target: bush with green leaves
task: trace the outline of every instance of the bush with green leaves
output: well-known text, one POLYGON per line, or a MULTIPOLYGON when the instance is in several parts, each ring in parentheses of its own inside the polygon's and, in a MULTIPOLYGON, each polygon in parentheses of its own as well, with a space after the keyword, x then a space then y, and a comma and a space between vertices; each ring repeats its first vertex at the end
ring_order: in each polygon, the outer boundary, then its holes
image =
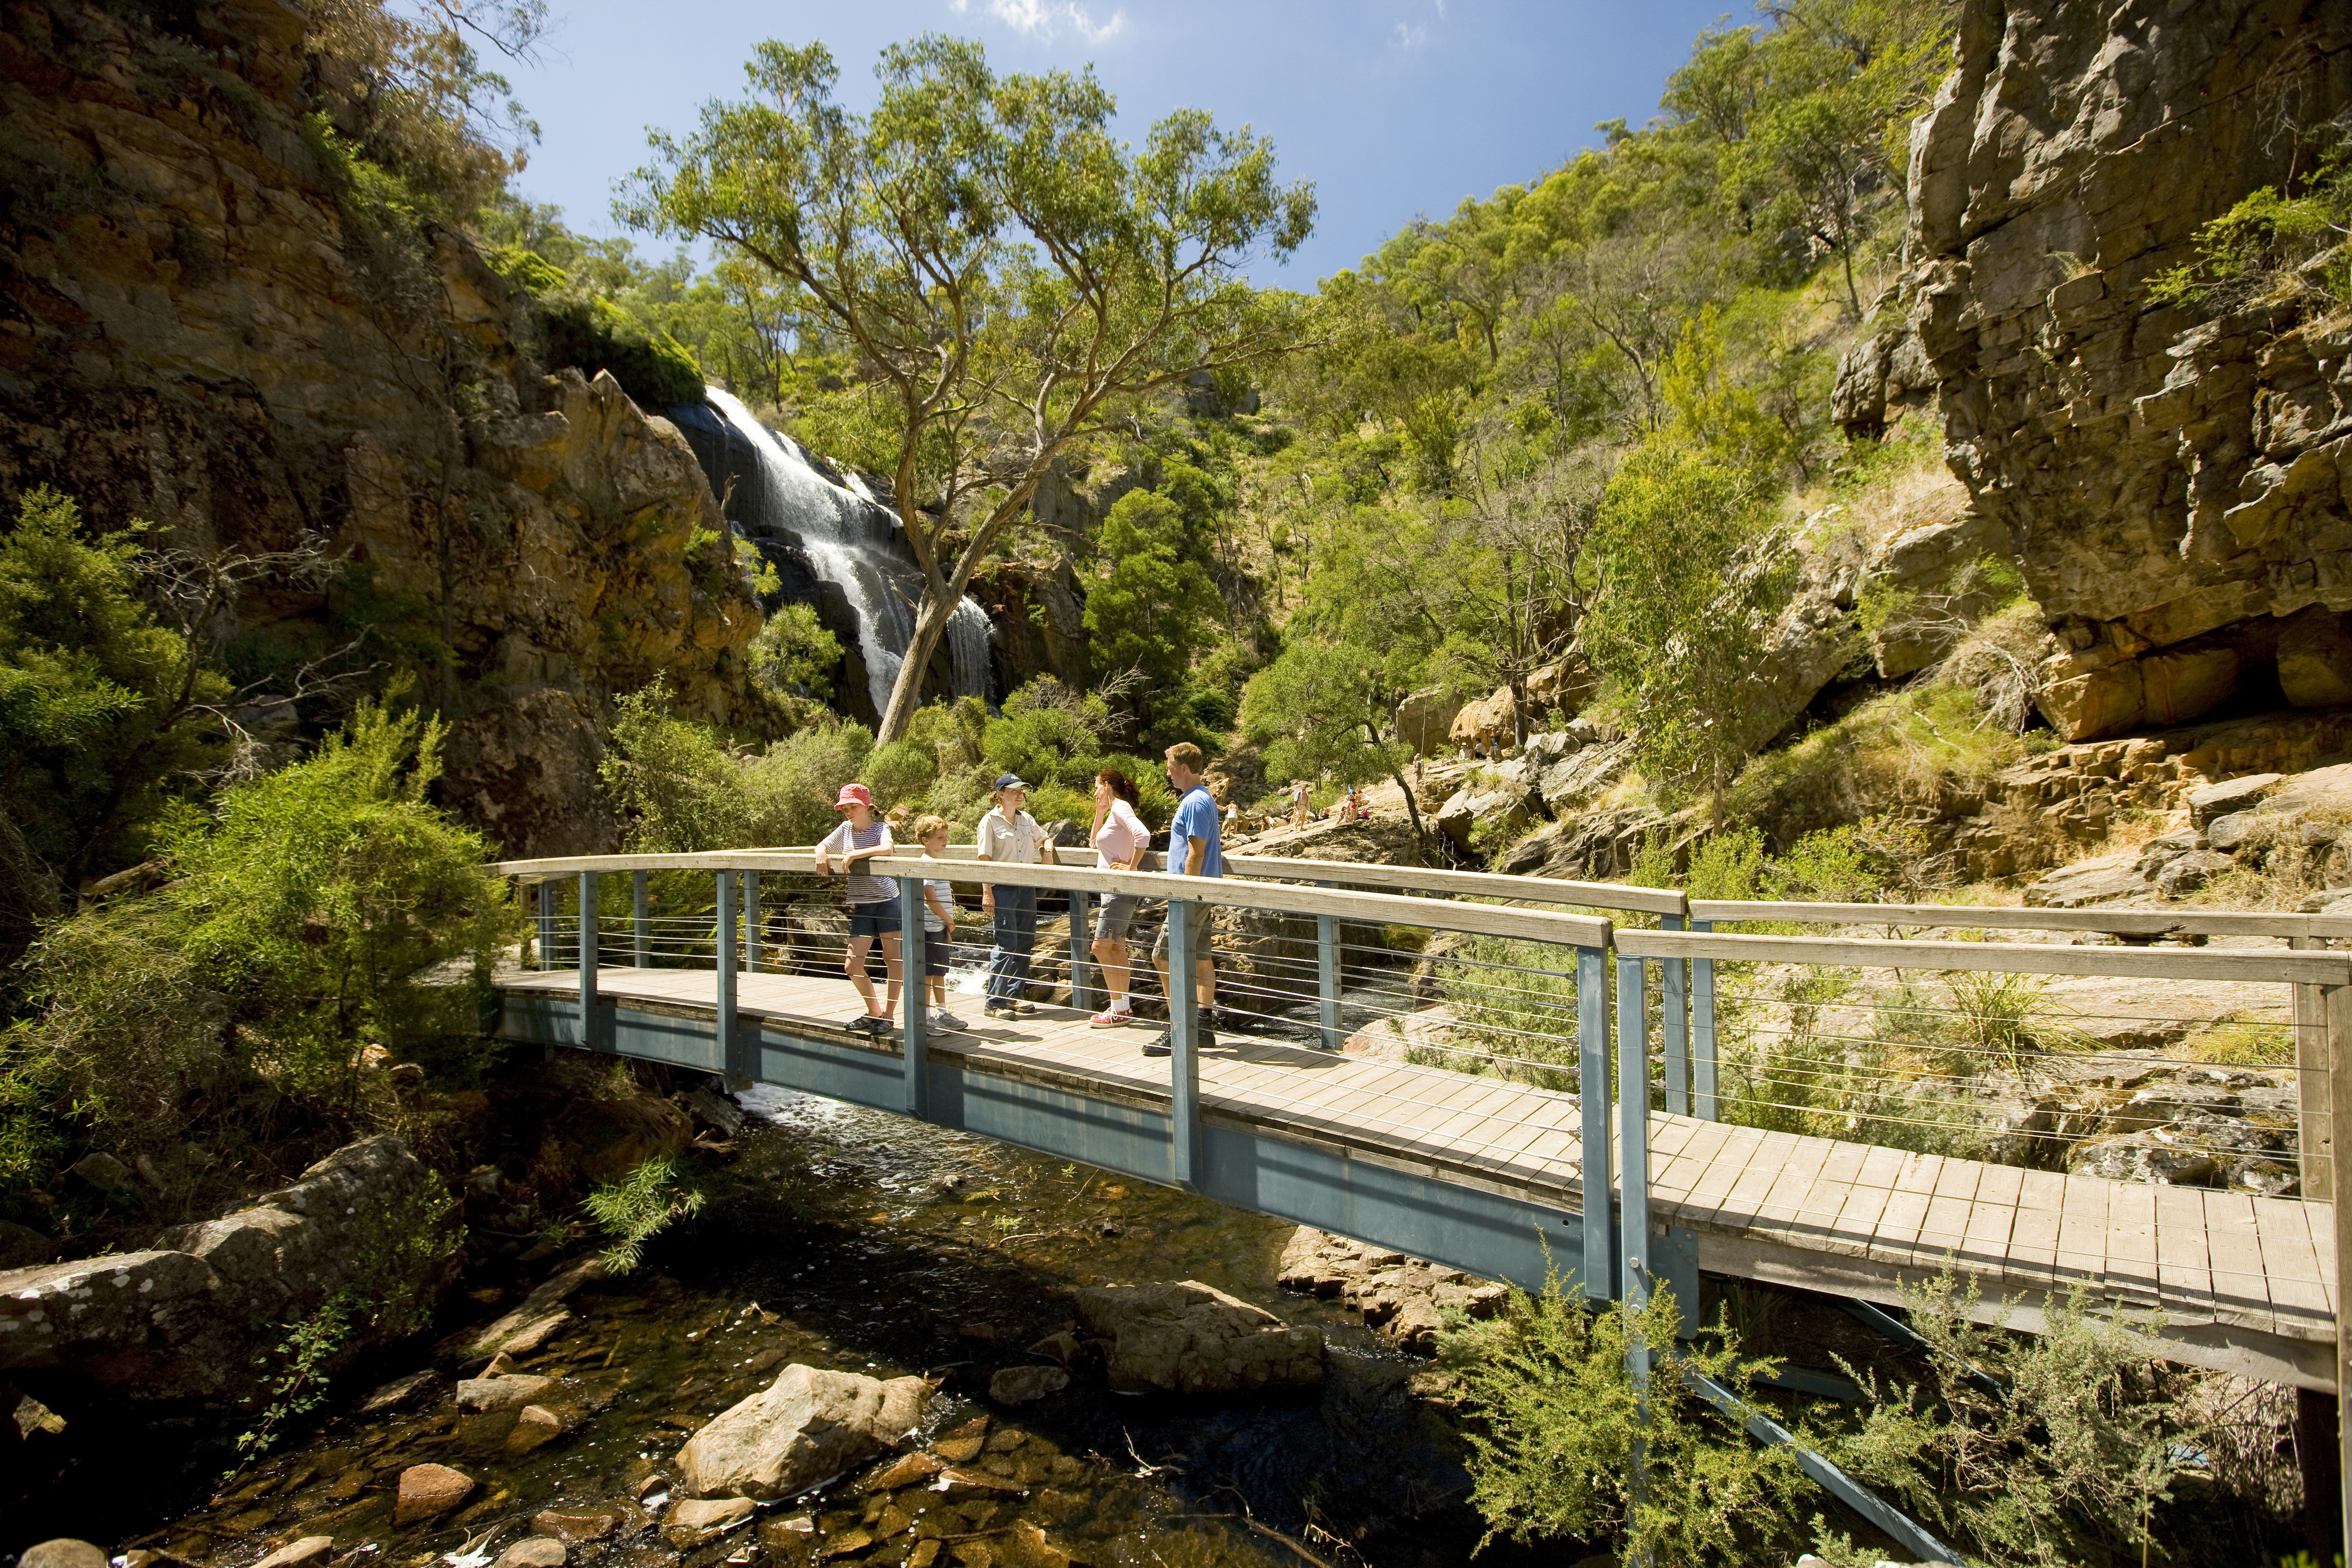
POLYGON ((1689 1392, 1681 1380, 1685 1371, 1706 1376, 1741 1397, 1773 1363, 1748 1358, 1727 1326, 1697 1342, 1680 1339, 1681 1313, 1669 1290, 1633 1311, 1613 1303, 1593 1311, 1554 1276, 1538 1294, 1513 1291, 1501 1316, 1486 1323, 1451 1326, 1441 1337, 1440 1357, 1461 1377, 1473 1503, 1487 1524, 1484 1542, 1576 1541, 1661 1568, 1763 1561, 1793 1541, 1810 1487, 1789 1450, 1753 1444, 1735 1421, 1689 1392), (1638 1350, 1648 1363, 1646 1379, 1638 1384, 1628 1363, 1638 1350))
POLYGON ((228 683, 179 630, 159 622, 143 598, 144 522, 102 537, 89 532, 75 500, 46 487, 27 490, 0 542, 0 816, 11 820, 51 895, 132 863, 152 850, 152 826, 168 802, 188 798, 190 775, 205 763, 221 728, 212 707, 227 695, 228 683))
POLYGON ((28 1013, 0 1037, 0 1184, 14 1189, 40 1181, 50 1160, 81 1144, 164 1152, 196 1123, 229 1117, 257 1083, 316 1117, 349 1127, 361 1114, 361 1049, 374 1043, 445 1081, 463 1081, 479 1071, 499 1047, 481 1037, 479 1020, 492 964, 520 927, 509 889, 478 869, 495 852, 425 798, 439 770, 440 722, 366 702, 308 759, 221 793, 215 819, 184 811, 168 826, 162 854, 172 879, 157 891, 98 904, 48 927, 24 961, 28 1013))
POLYGON ((599 777, 623 819, 625 841, 634 853, 674 854, 758 846, 806 845, 823 837, 837 820, 832 805, 842 784, 859 779, 874 750, 871 731, 827 715, 757 752, 733 749, 713 725, 678 712, 665 679, 619 700, 607 752, 599 765, 599 777))
POLYGON ((833 696, 835 674, 843 660, 839 639, 821 623, 812 605, 784 604, 769 612, 746 653, 754 679, 776 691, 824 700, 833 696))
POLYGON ((705 378, 692 353, 659 324, 639 318, 592 289, 579 285, 564 271, 533 251, 495 247, 488 258, 514 289, 530 300, 549 364, 575 366, 593 378, 599 370, 608 370, 635 401, 654 411, 702 399, 705 378))
POLYGON ((675 1222, 700 1212, 706 1196, 682 1176, 676 1155, 661 1154, 639 1163, 618 1182, 595 1184, 583 1203, 589 1214, 613 1240, 602 1255, 605 1266, 614 1274, 626 1274, 637 1268, 646 1243, 675 1222))

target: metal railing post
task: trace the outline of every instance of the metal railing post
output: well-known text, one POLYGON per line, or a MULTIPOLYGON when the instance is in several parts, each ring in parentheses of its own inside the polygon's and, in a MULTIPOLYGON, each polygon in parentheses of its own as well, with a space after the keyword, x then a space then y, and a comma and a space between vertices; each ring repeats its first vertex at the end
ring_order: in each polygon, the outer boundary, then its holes
POLYGON ((537 905, 538 927, 538 967, 544 972, 555 968, 554 948, 555 944, 556 915, 554 883, 550 879, 541 879, 534 884, 537 905))
MULTIPOLYGON (((2352 1419, 2343 1419, 2343 1403, 2352 1395, 2352 1311, 2347 1311, 2347 1289, 2352 1289, 2352 1203, 2331 1203, 2336 1257, 2336 1361, 2338 1378, 2338 1489, 2342 1514, 2342 1541, 2352 1543, 2352 1419)), ((2336 1111, 2352 1104, 2352 985, 2329 985, 2320 990, 2319 1010, 2324 1021, 2328 1068, 2328 1105, 2331 1125, 2336 1111)), ((2344 1140, 2332 1140, 2333 1185, 2336 1193, 2352 1192, 2352 1154, 2344 1140)))
POLYGON ((927 1109, 927 1025, 925 957, 924 888, 921 878, 899 878, 901 975, 900 1019, 904 1075, 903 1107, 908 1115, 920 1118, 927 1109))
POLYGON ((717 874, 717 902, 715 941, 715 978, 716 1029, 719 1063, 730 1087, 749 1085, 750 1077, 739 1060, 739 1024, 736 1003, 737 918, 735 874, 730 870, 717 874))
POLYGON ((651 937, 649 917, 648 874, 639 869, 631 873, 632 883, 633 951, 634 965, 638 968, 649 967, 651 960, 651 937))
POLYGON ((1180 1186, 1197 1189, 1202 1174, 1196 990, 1189 923, 1190 902, 1171 900, 1167 908, 1169 947, 1169 994, 1171 1093, 1172 1180, 1180 1186))
POLYGON ((1607 1011, 1607 953, 1601 947, 1577 948, 1577 987, 1580 1049, 1580 1181, 1582 1209, 1582 1291, 1589 1300, 1609 1300, 1617 1294, 1616 1242, 1611 1202, 1611 1142, 1609 1121, 1609 1027, 1607 1011))
MULTIPOLYGON (((1669 1113, 1688 1115, 1691 1106, 1689 1041, 1687 1011, 1689 960, 1671 958, 1662 961, 1662 1022, 1661 1045, 1664 1057, 1664 1110, 1669 1113)), ((1683 918, 1668 914, 1661 918, 1661 928, 1667 931, 1684 930, 1683 918)))
POLYGON ((761 924, 760 875, 756 870, 746 870, 741 873, 743 880, 743 918, 745 970, 752 974, 760 972, 761 952, 761 924))
MULTIPOLYGON (((1317 915, 1318 1018, 1322 1048, 1334 1052, 1340 1047, 1339 1021, 1339 973, 1336 917, 1326 914, 1317 915)), ((1317 887, 1328 888, 1329 881, 1318 881, 1317 887)))
POLYGON ((599 873, 585 870, 578 875, 581 937, 577 969, 581 1048, 593 1049, 598 1047, 598 970, 601 957, 598 910, 599 873))
POLYGON ((1629 1311, 1647 1304, 1650 1294, 1648 1215, 1648 1122, 1650 1105, 1645 1005, 1645 963, 1640 957, 1620 956, 1617 966, 1617 1030, 1622 1297, 1629 1311))
MULTIPOLYGON (((2332 1163, 2332 1119, 2327 1112, 2328 1061, 2326 1032, 2319 987, 2301 984, 2291 988, 2293 1018, 2295 1028, 2299 1166, 2302 1195, 2306 1201, 2332 1201, 2335 1194, 2332 1163)), ((2288 938, 2289 948, 2296 950, 2324 949, 2325 940, 2306 935, 2288 938)))
POLYGON ((1069 964, 1071 1005, 1083 1010, 1090 1008, 1089 997, 1093 989, 1085 984, 1085 968, 1089 953, 1091 922, 1088 908, 1088 896, 1083 889, 1069 892, 1069 964))
MULTIPOLYGON (((1713 958, 1697 958, 1691 961, 1691 987, 1692 1042, 1694 1056, 1694 1115, 1702 1120, 1719 1121, 1717 1069, 1717 1000, 1713 958)), ((1711 921, 1692 920, 1688 929, 1696 933, 1713 930, 1711 921)))

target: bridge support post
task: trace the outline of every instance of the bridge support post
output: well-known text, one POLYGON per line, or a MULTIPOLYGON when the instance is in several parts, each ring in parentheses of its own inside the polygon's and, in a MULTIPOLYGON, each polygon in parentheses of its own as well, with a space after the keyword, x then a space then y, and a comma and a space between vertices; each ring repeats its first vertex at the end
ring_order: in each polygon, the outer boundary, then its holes
POLYGON ((648 876, 646 871, 632 871, 633 961, 636 968, 651 967, 651 948, 649 920, 648 876))
POLYGON ((923 880, 918 877, 899 878, 899 898, 901 968, 900 1020, 904 1073, 903 1107, 908 1115, 920 1119, 927 1110, 927 1014, 926 942, 923 880))
POLYGON ((1083 1009, 1090 1009, 1093 988, 1085 983, 1085 967, 1089 954, 1091 928, 1087 892, 1073 889, 1069 894, 1069 971, 1072 1006, 1083 1009))
POLYGON ((755 870, 746 870, 741 873, 743 883, 744 968, 748 973, 758 973, 761 968, 762 927, 761 921, 759 873, 755 870))
MULTIPOLYGON (((2336 1254, 2338 1487, 2341 1543, 2352 1550, 2352 1419, 2346 1419, 2347 1405, 2352 1403, 2352 1310, 2347 1310, 2347 1288, 2352 1288, 2352 1203, 2331 1203, 2336 1254)), ((2352 1108, 2352 984, 2322 987, 2318 1005, 2325 1021, 2330 1123, 2352 1108)), ((2334 1191, 2340 1195, 2352 1192, 2352 1153, 2345 1140, 2331 1139, 2334 1191)))
POLYGON ((1579 1070, 1582 1215, 1582 1289, 1588 1300, 1612 1300, 1617 1294, 1616 1241, 1612 1206, 1607 953, 1601 947, 1577 948, 1577 987, 1580 1049, 1579 1070))
MULTIPOLYGON (((1661 962, 1662 996, 1662 1049, 1664 1057, 1664 1110, 1674 1114, 1689 1114, 1691 1107, 1690 1062, 1687 1008, 1689 960, 1670 958, 1661 962)), ((1661 929, 1676 931, 1685 926, 1681 916, 1662 916, 1661 929)))
MULTIPOLYGON (((1719 1121, 1715 973, 1711 957, 1690 960, 1692 1034, 1694 1062, 1694 1115, 1702 1120, 1719 1121)), ((1692 920, 1688 928, 1696 933, 1712 930, 1712 921, 1692 920)))
POLYGON ((737 1002, 737 920, 735 872, 723 870, 717 873, 717 900, 715 938, 716 989, 716 1038, 718 1061, 730 1089, 748 1087, 751 1079, 740 1046, 737 1002))
POLYGON ((1171 900, 1167 908, 1169 947, 1168 991, 1171 1076, 1172 1179, 1177 1185, 1196 1191, 1202 1178, 1195 973, 1189 928, 1190 901, 1171 900))
POLYGON ((1648 1119, 1650 1108, 1645 1005, 1645 963, 1642 958, 1620 956, 1617 966, 1617 1027, 1622 1298, 1629 1311, 1647 1304, 1650 1294, 1648 1201, 1648 1119))
MULTIPOLYGON (((2333 1201, 2335 1191, 2332 1152, 2332 1120, 2328 1111, 2328 1059, 2326 1029, 2319 986, 2297 985, 2292 988, 2296 1042, 2298 1104, 2298 1144, 2302 1194, 2306 1201, 2333 1201)), ((2326 944, 2325 939, 2309 936, 2290 937, 2288 946, 2296 950, 2323 949, 2326 944)), ((2326 1560, 2315 1546, 2315 1555, 2326 1560)))
POLYGON ((553 880, 542 879, 533 884, 537 915, 538 967, 542 971, 551 971, 555 967, 554 952, 556 927, 556 898, 553 880))
MULTIPOLYGON (((1336 916, 1328 915, 1317 915, 1318 1018, 1322 1048, 1328 1051, 1339 1051, 1341 1043, 1338 1026, 1339 980, 1336 916)), ((1318 881, 1317 887, 1329 887, 1328 881, 1318 881)))
POLYGON ((578 957, 578 1004, 580 1011, 580 1046, 585 1049, 595 1049, 601 1047, 598 1026, 598 971, 601 956, 598 902, 600 876, 594 871, 579 872, 580 946, 578 957))

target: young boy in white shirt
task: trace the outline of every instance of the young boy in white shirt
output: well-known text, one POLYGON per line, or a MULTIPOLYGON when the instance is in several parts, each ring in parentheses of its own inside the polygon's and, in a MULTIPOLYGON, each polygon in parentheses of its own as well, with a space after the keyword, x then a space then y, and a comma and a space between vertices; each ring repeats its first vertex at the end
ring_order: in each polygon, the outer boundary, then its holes
MULTIPOLYGON (((1037 925, 1037 890, 1034 886, 982 884, 982 908, 993 921, 994 942, 991 956, 984 1016, 994 1019, 1031 1015, 1036 1009, 1025 999, 1037 925)), ((995 781, 991 810, 982 816, 976 836, 979 859, 1013 864, 1055 863, 1054 845, 1024 806, 1028 785, 1017 775, 1007 772, 995 781)))
MULTIPOLYGON (((954 921, 954 908, 951 882, 943 877, 924 880, 925 977, 930 1006, 929 1026, 936 1030, 961 1030, 964 1021, 946 1009, 946 980, 954 921)), ((929 814, 918 819, 912 828, 927 859, 940 859, 948 844, 949 824, 943 817, 929 814)))

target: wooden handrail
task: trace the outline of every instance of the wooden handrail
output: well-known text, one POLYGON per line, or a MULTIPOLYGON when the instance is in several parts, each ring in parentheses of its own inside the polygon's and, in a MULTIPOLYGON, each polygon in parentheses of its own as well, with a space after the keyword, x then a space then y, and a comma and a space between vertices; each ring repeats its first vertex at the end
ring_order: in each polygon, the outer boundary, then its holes
POLYGON ((1906 941, 1622 930, 1614 932, 1617 950, 1625 956, 1843 965, 1874 968, 2242 981, 2327 985, 2352 984, 2352 952, 2186 950, 1941 941, 1906 941))
POLYGON ((1798 901, 1692 900, 1688 910, 1692 919, 1709 921, 1772 921, 1796 923, 1904 926, 1936 929, 2031 930, 2086 931, 2153 937, 2169 935, 2249 935, 2332 938, 2352 937, 2352 918, 2294 913, 2125 909, 2047 910, 2025 908, 1798 901))
MULTIPOLYGON (((980 862, 968 856, 940 858, 877 855, 865 863, 868 874, 882 877, 942 877, 960 883, 989 882, 1115 896, 1124 894, 1311 915, 1328 915, 1355 922, 1403 924, 1587 947, 1606 947, 1612 940, 1612 922, 1601 917, 1384 893, 1297 886, 1240 878, 1198 878, 1152 871, 1106 871, 1076 866, 980 862)), ((662 869, 814 873, 813 850, 721 850, 677 856, 604 856, 505 861, 484 868, 494 874, 541 880, 589 871, 600 873, 662 869)))

